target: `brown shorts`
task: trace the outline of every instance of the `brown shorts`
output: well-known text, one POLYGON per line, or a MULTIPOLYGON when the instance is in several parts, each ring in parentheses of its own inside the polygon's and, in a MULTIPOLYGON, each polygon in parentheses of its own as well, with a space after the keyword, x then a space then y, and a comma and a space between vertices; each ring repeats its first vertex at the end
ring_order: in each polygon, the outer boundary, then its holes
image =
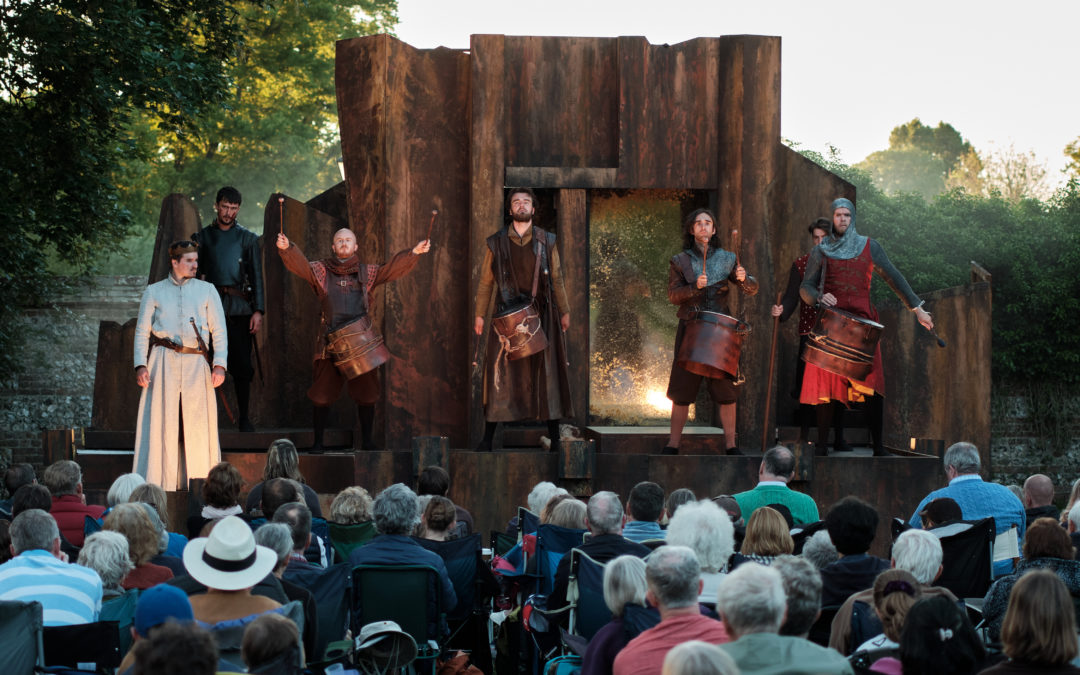
MULTIPOLYGON (((330 359, 316 359, 313 364, 313 382, 307 394, 309 398, 316 406, 325 407, 334 403, 340 395, 342 386, 346 381, 330 359)), ((378 400, 380 385, 377 370, 373 370, 347 381, 347 390, 350 398, 359 405, 372 405, 378 400)))
MULTIPOLYGON (((736 402, 738 395, 738 389, 734 383, 733 379, 727 376, 717 378, 709 377, 692 373, 678 366, 673 360, 667 393, 667 397, 676 405, 690 405, 696 401, 701 382, 705 379, 709 394, 715 404, 728 404, 736 402)), ((685 321, 680 321, 676 335, 674 354, 678 355, 685 332, 685 321)))

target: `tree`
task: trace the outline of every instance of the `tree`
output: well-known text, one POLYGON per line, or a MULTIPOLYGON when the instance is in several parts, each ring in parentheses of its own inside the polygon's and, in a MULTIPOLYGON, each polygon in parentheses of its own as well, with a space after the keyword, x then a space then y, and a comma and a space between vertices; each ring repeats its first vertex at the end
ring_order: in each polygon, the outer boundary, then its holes
MULTIPOLYGON (((396 0, 277 0, 263 6, 233 2, 245 40, 242 49, 235 50, 226 63, 226 73, 234 87, 226 105, 205 112, 188 129, 166 128, 149 118, 140 119, 135 139, 142 152, 117 175, 124 204, 137 214, 142 232, 153 232, 162 197, 174 192, 193 195, 202 214, 209 214, 216 190, 224 184, 235 185, 245 197, 240 221, 257 230, 261 228, 260 210, 269 194, 280 191, 306 199, 340 182, 334 65, 336 40, 390 30, 396 22, 396 0)), ((138 255, 133 262, 141 272, 146 267, 145 255, 138 255)))
POLYGON ((184 134, 192 120, 220 104, 227 92, 227 76, 221 65, 230 52, 242 44, 235 7, 215 0, 109 0, 0 0, 0 31, 4 36, 0 66, 0 182, 7 220, 0 234, 0 294, 0 375, 11 375, 20 338, 14 319, 21 308, 41 303, 61 282, 47 270, 52 260, 64 274, 75 275, 88 270, 99 251, 111 246, 131 229, 131 213, 120 203, 112 179, 134 147, 126 131, 135 115, 175 134, 184 134))
POLYGON ((1074 177, 1080 178, 1080 137, 1066 146, 1064 153, 1070 160, 1066 168, 1074 177))
POLYGON ((1047 199, 1053 194, 1046 180, 1047 170, 1045 162, 1040 162, 1032 151, 1017 151, 1011 143, 1007 148, 990 150, 983 163, 983 188, 984 194, 998 193, 1008 201, 1015 202, 1025 199, 1047 199))
POLYGON ((925 126, 917 116, 909 122, 892 128, 889 149, 873 153, 856 166, 871 174, 876 186, 890 194, 917 193, 929 200, 951 186, 975 187, 981 167, 978 156, 972 147, 952 125, 940 121, 936 127, 925 126))
POLYGON ((890 150, 920 149, 943 161, 947 170, 951 170, 964 154, 972 150, 970 143, 964 139, 953 126, 940 120, 936 128, 925 126, 917 116, 912 121, 895 127, 890 133, 890 150))

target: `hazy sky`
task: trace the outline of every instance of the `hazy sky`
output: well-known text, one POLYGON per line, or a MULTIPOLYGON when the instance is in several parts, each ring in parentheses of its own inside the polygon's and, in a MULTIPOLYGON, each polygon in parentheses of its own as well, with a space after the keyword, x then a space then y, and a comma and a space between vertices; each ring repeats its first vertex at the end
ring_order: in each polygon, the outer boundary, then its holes
POLYGON ((917 116, 927 125, 948 121, 981 152, 1013 143, 1018 151, 1032 150, 1047 165, 1055 185, 1065 164, 1064 145, 1080 136, 1080 38, 1080 3, 1073 0, 1034 0, 1022 4, 997 1, 939 0, 896 3, 829 0, 772 1, 688 0, 547 0, 530 4, 500 0, 399 0, 398 38, 416 47, 468 48, 470 34, 598 36, 643 35, 655 44, 676 43, 696 37, 741 34, 773 35, 782 37, 782 135, 806 148, 821 150, 836 145, 844 162, 856 163, 870 153, 887 147, 890 129, 917 116))

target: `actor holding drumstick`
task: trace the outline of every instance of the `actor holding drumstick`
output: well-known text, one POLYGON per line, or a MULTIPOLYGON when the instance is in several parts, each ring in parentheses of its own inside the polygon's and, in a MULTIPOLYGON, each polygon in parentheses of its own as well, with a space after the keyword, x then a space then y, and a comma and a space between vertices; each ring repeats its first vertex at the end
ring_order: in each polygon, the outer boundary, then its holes
MULTIPOLYGON (((811 252, 800 291, 805 304, 832 307, 875 322, 879 315, 869 299, 872 274, 875 270, 882 276, 908 309, 915 312, 917 320, 928 330, 933 330, 933 319, 922 307, 923 303, 891 262, 878 242, 856 232, 854 203, 841 197, 832 203, 832 230, 829 236, 811 252)), ((854 381, 823 369, 811 363, 806 364, 800 398, 801 403, 826 407, 829 413, 817 415, 818 430, 817 447, 824 448, 831 423, 832 400, 846 404, 866 400, 868 422, 876 456, 887 456, 882 439, 884 378, 879 345, 874 355, 872 369, 864 381, 854 381)))

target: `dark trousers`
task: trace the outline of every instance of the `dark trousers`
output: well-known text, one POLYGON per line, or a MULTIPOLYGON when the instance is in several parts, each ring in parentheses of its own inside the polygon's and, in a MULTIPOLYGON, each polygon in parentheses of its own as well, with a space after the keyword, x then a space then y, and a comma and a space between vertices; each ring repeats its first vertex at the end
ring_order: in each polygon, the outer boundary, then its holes
POLYGON ((228 346, 227 368, 234 380, 251 382, 254 375, 251 356, 253 336, 250 332, 250 325, 251 315, 246 316, 226 316, 226 323, 228 346))
POLYGON ((348 395, 357 405, 373 405, 378 399, 380 391, 380 383, 376 369, 346 381, 330 359, 316 359, 313 364, 313 380, 307 394, 315 406, 324 407, 332 405, 338 398, 343 384, 347 383, 348 395))

